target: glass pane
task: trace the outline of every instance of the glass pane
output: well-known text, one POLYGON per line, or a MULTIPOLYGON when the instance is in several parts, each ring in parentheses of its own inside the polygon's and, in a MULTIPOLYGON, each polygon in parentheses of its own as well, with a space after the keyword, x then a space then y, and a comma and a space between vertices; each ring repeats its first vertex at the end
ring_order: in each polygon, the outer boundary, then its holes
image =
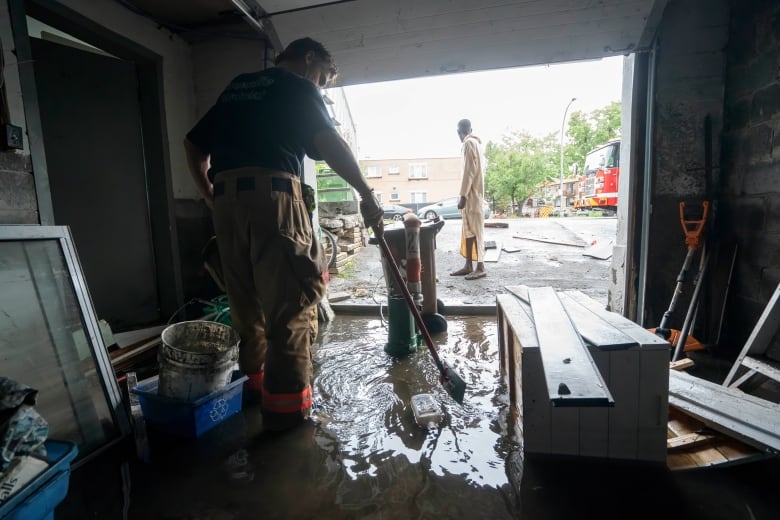
POLYGON ((46 240, 0 241, 0 363, 2 375, 40 390, 36 410, 48 421, 50 429, 49 438, 77 442, 81 457, 119 435, 103 387, 100 373, 97 369, 59 240, 46 240))

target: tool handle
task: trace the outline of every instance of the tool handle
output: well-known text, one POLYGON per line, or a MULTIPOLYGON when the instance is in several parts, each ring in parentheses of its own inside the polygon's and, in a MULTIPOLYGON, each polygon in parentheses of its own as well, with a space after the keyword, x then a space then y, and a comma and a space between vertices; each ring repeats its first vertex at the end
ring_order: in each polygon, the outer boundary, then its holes
POLYGON ((445 368, 440 359, 430 335, 419 311, 414 303, 413 299, 403 279, 399 269, 390 251, 384 235, 375 233, 377 241, 394 277, 398 287, 399 287, 419 329, 434 360, 443 378, 448 379, 445 368))
POLYGON ((705 200, 702 204, 702 213, 700 219, 692 219, 686 220, 685 215, 685 202, 680 202, 679 207, 681 225, 684 231, 686 246, 690 248, 697 249, 700 247, 702 233, 707 220, 709 209, 709 202, 705 200))

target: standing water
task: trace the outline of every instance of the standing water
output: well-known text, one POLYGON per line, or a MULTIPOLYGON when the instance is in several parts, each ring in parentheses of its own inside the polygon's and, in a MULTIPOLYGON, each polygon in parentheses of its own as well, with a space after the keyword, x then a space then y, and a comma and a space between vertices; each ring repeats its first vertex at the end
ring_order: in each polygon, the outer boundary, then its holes
POLYGON ((465 518, 513 518, 515 498, 507 473, 505 461, 510 452, 519 448, 506 439, 499 418, 506 414, 505 392, 500 391, 498 351, 495 320, 473 317, 450 319, 448 332, 435 337, 441 355, 468 384, 466 398, 461 406, 451 399, 439 382, 439 373, 426 348, 411 357, 395 360, 381 350, 388 333, 379 320, 340 319, 323 330, 315 354, 315 390, 322 402, 315 416, 319 424, 314 437, 330 448, 330 459, 339 466, 339 481, 334 490, 336 501, 342 509, 359 515, 392 511, 408 518, 440 514, 465 518), (416 424, 411 404, 412 396, 429 392, 440 402, 444 417, 437 428, 426 430, 416 424))
POLYGON ((505 435, 507 396, 499 377, 496 321, 488 317, 449 318, 449 331, 433 338, 442 356, 468 384, 464 405, 456 404, 439 383, 437 370, 426 348, 404 359, 393 359, 383 351, 388 331, 381 320, 341 316, 322 328, 313 349, 315 405, 311 422, 282 434, 260 433, 259 408, 249 407, 196 442, 152 443, 152 467, 138 467, 133 478, 133 518, 241 519, 246 518, 517 518, 519 501, 505 461, 520 448, 505 435), (428 430, 416 425, 410 399, 417 394, 433 394, 442 416, 439 425, 428 430))

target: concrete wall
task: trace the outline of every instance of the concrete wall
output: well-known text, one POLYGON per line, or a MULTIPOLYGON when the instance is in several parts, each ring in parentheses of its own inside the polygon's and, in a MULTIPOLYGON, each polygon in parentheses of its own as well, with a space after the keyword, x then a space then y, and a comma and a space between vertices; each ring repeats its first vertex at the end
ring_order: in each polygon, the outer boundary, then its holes
POLYGON ((739 249, 727 314, 728 318, 724 325, 725 341, 735 353, 746 339, 780 280, 780 3, 754 0, 733 0, 733 16, 731 20, 725 102, 726 112, 723 141, 722 200, 721 206, 724 217, 722 232, 736 236, 739 249))
MULTIPOLYGON (((722 127, 726 60, 725 49, 728 38, 729 6, 727 0, 671 0, 666 7, 659 29, 654 101, 655 121, 653 130, 652 211, 650 220, 644 326, 657 326, 671 299, 676 280, 686 252, 683 232, 680 225, 678 205, 681 200, 702 199, 705 195, 706 177, 704 172, 705 160, 704 120, 707 115, 711 117, 714 137, 713 162, 717 167, 720 154, 718 140, 722 127)), ((681 299, 671 327, 681 328, 688 305, 688 295, 681 299)))
POLYGON ((92 0, 60 0, 61 3, 109 30, 134 41, 162 57, 162 73, 170 166, 174 194, 189 193, 191 183, 187 169, 186 160, 181 143, 185 134, 194 123, 196 115, 195 108, 195 94, 193 86, 193 70, 191 49, 189 44, 151 21, 129 11, 116 2, 96 2, 92 0))
MULTIPOLYGON (((202 116, 214 103, 219 95, 231 80, 239 74, 261 70, 265 68, 266 49, 264 41, 256 41, 223 37, 192 44, 192 52, 194 71, 194 79, 197 116, 202 116)), ((269 44, 267 52, 267 66, 273 66, 274 50, 269 44)))
POLYGON ((0 5, 0 36, 2 44, 3 61, 6 66, 0 72, 5 90, 5 102, 8 108, 10 123, 20 126, 24 129, 24 149, 20 151, 0 151, 0 224, 38 224, 37 203, 25 121, 20 83, 7 2, 2 1, 0 5))

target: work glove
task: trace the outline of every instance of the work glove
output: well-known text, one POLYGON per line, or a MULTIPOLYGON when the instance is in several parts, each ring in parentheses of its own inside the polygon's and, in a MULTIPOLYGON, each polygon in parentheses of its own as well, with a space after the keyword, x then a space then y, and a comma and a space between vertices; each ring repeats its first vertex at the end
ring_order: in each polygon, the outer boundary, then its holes
POLYGON ((369 195, 364 196, 360 203, 360 211, 366 226, 371 227, 377 237, 382 236, 383 232, 383 218, 384 212, 372 189, 369 195))

